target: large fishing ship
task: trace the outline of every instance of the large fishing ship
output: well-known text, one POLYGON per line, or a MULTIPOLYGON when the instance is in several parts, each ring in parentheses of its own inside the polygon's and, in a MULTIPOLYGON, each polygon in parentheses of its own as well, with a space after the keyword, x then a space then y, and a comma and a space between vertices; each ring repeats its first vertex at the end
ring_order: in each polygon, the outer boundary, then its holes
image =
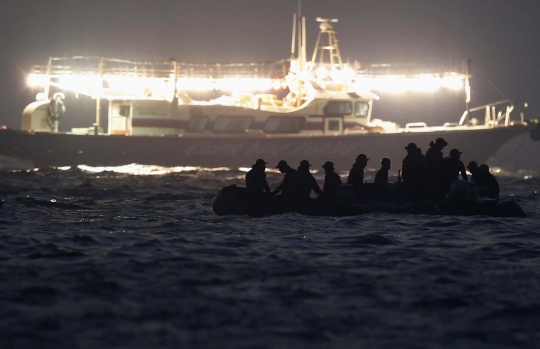
POLYGON ((275 62, 240 64, 188 64, 172 60, 165 62, 137 62, 99 57, 49 58, 47 64, 34 67, 28 79, 29 84, 42 89, 34 101, 23 110, 21 130, 0 129, 0 155, 13 159, 21 159, 29 167, 70 166, 114 166, 134 163, 167 166, 249 167, 256 158, 263 158, 273 164, 283 158, 294 164, 305 158, 317 165, 331 159, 339 170, 348 168, 359 153, 366 153, 371 159, 386 157, 401 159, 405 154, 403 147, 414 141, 427 149, 429 142, 441 136, 454 148, 462 149, 465 160, 485 161, 505 142, 528 129, 523 113, 517 113, 511 101, 505 100, 474 108, 470 107, 469 71, 466 60, 461 69, 428 71, 405 65, 343 63, 334 26, 337 20, 318 18, 320 30, 311 60, 307 58, 305 18, 295 14, 290 58, 275 62), (465 97, 465 112, 440 126, 429 126, 423 121, 401 125, 373 117, 374 102, 379 99, 375 92, 385 90, 412 90, 461 89, 465 97), (65 93, 88 96, 95 100, 96 122, 89 127, 73 129, 69 132, 59 132, 59 124, 66 113, 65 93), (220 91, 224 95, 210 100, 196 100, 192 96, 202 91, 220 91), (107 128, 100 125, 103 105, 107 105, 107 128))

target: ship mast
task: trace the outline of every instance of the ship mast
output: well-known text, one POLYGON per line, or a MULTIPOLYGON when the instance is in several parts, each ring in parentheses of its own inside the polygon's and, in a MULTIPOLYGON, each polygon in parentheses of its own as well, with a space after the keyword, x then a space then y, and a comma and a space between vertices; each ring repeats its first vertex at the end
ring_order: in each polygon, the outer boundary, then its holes
POLYGON ((471 89, 469 81, 470 73, 470 59, 466 59, 463 63, 464 67, 465 81, 465 99, 467 115, 467 124, 470 118, 470 111, 471 93, 471 89))
POLYGON ((343 69, 343 62, 341 56, 337 37, 336 32, 333 27, 332 23, 337 23, 339 19, 328 19, 317 17, 317 22, 321 23, 319 27, 320 29, 317 39, 312 59, 313 64, 315 64, 319 50, 320 54, 319 62, 320 66, 324 66, 324 52, 328 50, 329 56, 329 68, 330 70, 334 68, 343 69), (327 33, 328 45, 321 44, 321 39, 322 35, 327 33))
POLYGON ((296 98, 296 103, 297 107, 301 106, 304 93, 304 85, 300 77, 307 67, 306 40, 306 19, 302 15, 302 4, 301 0, 298 0, 298 7, 297 14, 294 15, 293 26, 292 46, 291 53, 291 64, 293 64, 296 59, 296 72, 298 79, 298 88, 296 98), (296 54, 297 56, 295 60, 295 50, 297 46, 296 54))

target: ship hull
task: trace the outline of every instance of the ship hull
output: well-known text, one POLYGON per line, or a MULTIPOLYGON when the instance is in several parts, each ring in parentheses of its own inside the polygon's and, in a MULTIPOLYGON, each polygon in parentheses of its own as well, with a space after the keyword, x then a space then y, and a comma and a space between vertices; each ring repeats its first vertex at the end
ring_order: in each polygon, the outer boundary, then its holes
POLYGON ((44 133, 31 133, 9 130, 0 130, 0 155, 12 157, 32 162, 35 167, 68 166, 84 165, 93 166, 116 166, 134 163, 172 167, 177 166, 224 167, 234 168, 251 166, 257 158, 262 158, 269 162, 269 166, 275 166, 279 160, 284 159, 294 166, 301 160, 306 159, 317 168, 327 161, 333 161, 338 170, 348 170, 358 154, 364 153, 371 159, 370 164, 377 168, 381 158, 389 157, 397 168, 406 154, 404 147, 409 143, 416 143, 424 152, 428 149, 430 141, 434 141, 438 137, 443 137, 449 144, 446 152, 455 147, 463 152, 462 158, 465 162, 474 160, 480 163, 484 162, 509 140, 527 130, 527 126, 517 125, 516 126, 487 129, 456 130, 452 131, 384 134, 363 134, 336 136, 277 136, 255 137, 246 136, 214 137, 150 137, 146 136, 84 135, 44 133))

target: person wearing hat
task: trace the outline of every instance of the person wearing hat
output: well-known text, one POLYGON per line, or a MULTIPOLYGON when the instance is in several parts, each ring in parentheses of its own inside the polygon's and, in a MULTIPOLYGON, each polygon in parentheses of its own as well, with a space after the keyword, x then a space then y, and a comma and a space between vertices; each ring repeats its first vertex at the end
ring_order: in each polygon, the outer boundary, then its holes
POLYGON ((356 160, 351 169, 348 176, 347 183, 353 186, 355 194, 358 198, 362 196, 362 187, 364 183, 364 170, 367 165, 368 160, 369 160, 365 154, 359 154, 356 159, 356 160))
POLYGON ((246 181, 246 187, 248 192, 253 199, 257 200, 265 198, 270 195, 270 190, 269 186, 267 182, 265 171, 267 162, 262 159, 258 159, 252 167, 252 169, 246 173, 245 179, 246 181))
POLYGON ((428 192, 433 199, 442 196, 439 192, 442 185, 443 167, 443 162, 444 158, 442 150, 449 144, 442 138, 437 138, 435 142, 430 142, 430 147, 427 151, 425 156, 426 158, 426 180, 427 188, 428 192))
POLYGON ((325 171, 325 181, 323 187, 323 193, 328 194, 335 193, 338 187, 342 182, 341 177, 335 171, 333 162, 327 161, 322 167, 325 171))
POLYGON ((461 173, 463 180, 467 181, 468 177, 463 162, 459 159, 462 153, 457 149, 452 149, 450 152, 450 156, 444 159, 443 164, 443 173, 442 192, 439 194, 443 197, 449 192, 451 188, 452 182, 459 179, 459 174, 461 173))
POLYGON ((292 187, 292 183, 295 175, 297 171, 289 166, 285 160, 280 160, 278 164, 275 168, 279 169, 280 172, 285 175, 282 182, 272 193, 272 195, 276 195, 281 192, 280 197, 284 199, 289 199, 290 193, 292 187))
POLYGON ((318 195, 322 195, 323 193, 312 174, 310 173, 309 168, 312 165, 306 160, 302 160, 297 170, 292 182, 291 195, 293 200, 298 203, 304 203, 309 201, 310 196, 312 189, 318 195))

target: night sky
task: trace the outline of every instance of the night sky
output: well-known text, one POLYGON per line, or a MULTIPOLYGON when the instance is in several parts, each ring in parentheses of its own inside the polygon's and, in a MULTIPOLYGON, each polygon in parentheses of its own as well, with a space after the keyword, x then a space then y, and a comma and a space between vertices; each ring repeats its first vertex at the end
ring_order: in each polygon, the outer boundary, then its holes
MULTIPOLYGON (((35 94, 26 87, 26 75, 33 64, 45 64, 48 56, 92 55, 137 60, 167 60, 172 57, 185 62, 253 62, 277 60, 289 57, 292 17, 297 5, 296 0, 206 0, 202 1, 174 0, 91 0, 43 0, 39 1, 3 0, 0 4, 1 69, 0 90, 2 98, 1 124, 14 128, 20 128, 20 115, 24 107, 33 100, 35 94)), ((397 63, 444 64, 470 58, 472 63, 473 106, 505 98, 529 102, 528 118, 540 117, 540 40, 536 37, 540 31, 540 0, 303 0, 303 10, 308 26, 308 57, 312 51, 318 28, 314 20, 317 16, 340 19, 337 28, 344 60, 372 63, 397 63)), ((376 117, 400 122, 403 115, 380 115, 375 108, 376 117)), ((88 115, 91 124, 93 111, 89 110, 88 115)), ((434 105, 439 97, 431 96, 434 105)), ((431 112, 438 109, 432 105, 431 112)))

